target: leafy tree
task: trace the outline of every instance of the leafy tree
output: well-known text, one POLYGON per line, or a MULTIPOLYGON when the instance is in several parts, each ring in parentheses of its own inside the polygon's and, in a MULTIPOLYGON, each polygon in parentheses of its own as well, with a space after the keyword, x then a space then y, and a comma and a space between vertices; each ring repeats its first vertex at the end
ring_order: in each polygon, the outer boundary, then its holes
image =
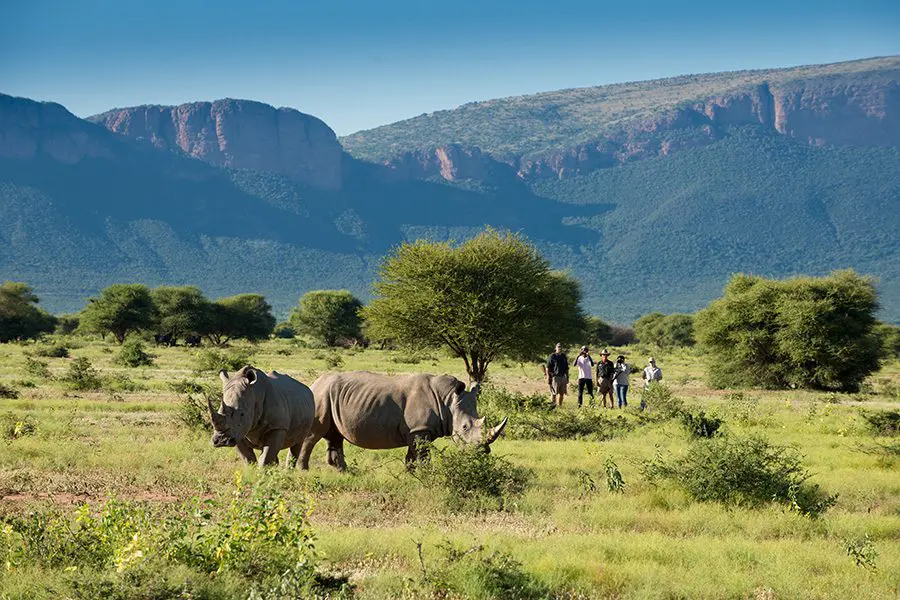
POLYGON ((885 323, 877 323, 875 330, 876 334, 880 340, 883 348, 883 353, 886 358, 900 358, 900 327, 885 323))
POLYGON ((587 316, 585 319, 585 330, 583 339, 587 345, 596 347, 609 345, 613 338, 613 327, 609 324, 605 322, 600 318, 595 316, 587 316))
POLYGON ((240 294, 218 300, 209 307, 208 314, 207 329, 204 333, 215 345, 222 345, 230 339, 242 338, 253 341, 267 338, 274 328, 276 321, 272 313, 271 307, 266 301, 264 297, 258 294, 240 294))
POLYGON ((878 307, 874 282, 846 269, 821 278, 805 277, 777 281, 742 274, 734 275, 725 288, 723 296, 698 313, 695 320, 697 338, 702 348, 715 358, 710 362, 711 381, 716 387, 755 386, 774 388, 795 386, 856 392, 863 379, 878 368, 882 350, 881 343, 874 330, 876 322, 874 314, 878 307))
POLYGON ((123 343, 128 333, 152 328, 156 320, 155 308, 148 287, 141 284, 113 284, 103 290, 98 298, 90 298, 87 305, 80 315, 81 329, 87 332, 102 334, 112 333, 120 344, 123 343))
POLYGON ((78 315, 69 314, 65 314, 57 317, 56 333, 64 335, 71 335, 77 330, 80 324, 80 319, 78 315))
POLYGON ((161 286, 152 290, 151 295, 158 314, 158 326, 160 331, 171 335, 176 339, 180 337, 205 331, 209 328, 210 303, 198 288, 191 286, 161 286))
POLYGON ((6 281, 0 286, 0 342, 6 342, 20 338, 24 339, 37 337, 43 333, 52 332, 56 324, 56 318, 35 306, 39 302, 39 298, 35 295, 26 283, 6 281))
POLYGON ((686 314, 677 314, 665 315, 659 312, 653 312, 638 319, 634 324, 635 335, 640 342, 654 344, 662 348, 669 348, 689 346, 694 346, 694 333, 693 316, 686 314))
POLYGON ((363 304, 347 290, 318 290, 306 293, 299 299, 299 304, 290 317, 290 321, 298 333, 309 335, 322 341, 328 346, 334 346, 339 339, 358 339, 362 337, 361 327, 362 321, 359 312, 363 304))
POLYGON ((448 243, 415 242, 401 245, 381 266, 379 279, 374 285, 376 299, 362 311, 373 339, 391 339, 413 348, 447 346, 455 356, 463 359, 468 374, 474 381, 483 381, 490 362, 504 356, 516 359, 530 359, 556 341, 570 342, 578 340, 584 330, 584 320, 580 305, 580 288, 578 282, 566 274, 551 271, 548 263, 527 240, 520 236, 488 230, 456 247, 448 243))

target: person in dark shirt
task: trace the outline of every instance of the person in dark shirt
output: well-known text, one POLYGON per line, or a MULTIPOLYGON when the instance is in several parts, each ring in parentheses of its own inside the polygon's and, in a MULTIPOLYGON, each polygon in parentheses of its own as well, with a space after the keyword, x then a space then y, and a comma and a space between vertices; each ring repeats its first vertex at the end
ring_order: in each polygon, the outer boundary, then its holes
POLYGON ((569 365, 567 358, 562 352, 562 347, 561 343, 557 343, 555 347, 555 351, 549 358, 546 367, 547 378, 551 393, 551 403, 556 406, 561 406, 564 398, 567 392, 569 365))
POLYGON ((610 354, 609 349, 605 349, 600 353, 601 359, 596 365, 596 373, 598 390, 601 395, 601 406, 606 407, 606 397, 609 396, 609 408, 614 408, 614 395, 612 383, 615 372, 615 364, 608 358, 610 354))

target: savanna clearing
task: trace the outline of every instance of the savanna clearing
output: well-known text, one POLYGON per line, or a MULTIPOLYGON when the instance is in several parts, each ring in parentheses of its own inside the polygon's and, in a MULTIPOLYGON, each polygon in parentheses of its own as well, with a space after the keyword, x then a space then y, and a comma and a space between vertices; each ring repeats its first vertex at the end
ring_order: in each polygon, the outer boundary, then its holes
MULTIPOLYGON (((627 411, 577 407, 572 391, 556 413, 539 406, 533 394, 550 402, 539 364, 493 363, 480 408, 490 424, 509 414, 508 433, 493 445, 493 459, 527 477, 495 496, 480 499, 454 493, 442 477, 405 471, 405 449, 369 452, 347 445, 348 472, 340 473, 325 464, 325 441, 314 450, 310 472, 281 468, 273 481, 282 491, 269 515, 308 511, 308 530, 293 529, 287 518, 246 534, 234 532, 263 505, 229 504, 237 488, 260 478, 257 468, 244 466, 234 449, 212 448, 209 430, 189 426, 192 405, 187 399, 194 383, 220 388, 209 349, 147 347, 154 356, 152 366, 129 368, 116 363, 119 345, 80 338, 51 338, 68 347, 68 357, 35 357, 47 344, 0 344, 0 479, 0 598, 116 597, 257 598, 293 597, 289 587, 276 576, 252 582, 239 569, 225 560, 239 539, 248 544, 267 527, 281 527, 271 540, 300 546, 323 582, 314 594, 360 598, 428 597, 625 598, 896 598, 900 593, 900 468, 896 430, 875 431, 866 416, 900 409, 900 363, 894 360, 868 380, 863 393, 851 395, 804 391, 714 390, 706 386, 703 359, 689 350, 655 355, 669 391, 692 412, 721 420, 720 430, 738 441, 762 437, 771 444, 795 447, 812 484, 835 499, 818 514, 804 514, 795 500, 758 503, 700 501, 674 479, 649 478, 647 464, 686 456, 692 445, 709 441, 692 438, 681 417, 638 413, 640 376, 632 377, 627 411), (213 543, 204 537, 189 556, 153 556, 149 548, 167 546, 142 535, 163 522, 176 529, 181 518, 211 521, 228 512, 237 516, 213 543), (64 378, 77 357, 86 357, 99 373, 99 390, 78 391, 64 378), (108 559, 63 537, 91 525, 96 548, 109 546, 108 559)), ((290 339, 225 349, 224 357, 242 354, 257 368, 284 372, 308 384, 323 372, 339 370, 447 373, 467 381, 462 363, 441 353, 306 348, 290 339)), ((640 371, 651 352, 646 347, 620 349, 640 371)), ((433 455, 450 452, 450 442, 438 440, 433 455)), ((179 540, 196 534, 186 528, 179 540)))

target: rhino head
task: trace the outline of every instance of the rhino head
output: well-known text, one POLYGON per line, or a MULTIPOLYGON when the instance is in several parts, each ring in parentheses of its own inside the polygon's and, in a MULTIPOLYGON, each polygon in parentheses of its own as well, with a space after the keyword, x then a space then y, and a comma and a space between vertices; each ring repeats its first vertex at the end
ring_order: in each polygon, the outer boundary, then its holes
POLYGON ((208 398, 208 407, 214 430, 212 442, 215 447, 234 446, 245 437, 257 420, 259 409, 262 405, 263 385, 259 384, 259 374, 254 368, 248 365, 231 376, 223 369, 219 374, 223 384, 223 400, 220 410, 216 411, 208 398))
POLYGON ((478 444, 483 445, 485 451, 490 452, 490 445, 497 439, 504 429, 509 417, 504 417, 500 424, 484 432, 484 418, 478 418, 477 399, 480 392, 480 384, 476 383, 469 391, 465 391, 464 385, 460 384, 461 388, 457 390, 456 396, 450 404, 450 411, 452 418, 452 435, 454 439, 464 444, 474 445, 478 444))

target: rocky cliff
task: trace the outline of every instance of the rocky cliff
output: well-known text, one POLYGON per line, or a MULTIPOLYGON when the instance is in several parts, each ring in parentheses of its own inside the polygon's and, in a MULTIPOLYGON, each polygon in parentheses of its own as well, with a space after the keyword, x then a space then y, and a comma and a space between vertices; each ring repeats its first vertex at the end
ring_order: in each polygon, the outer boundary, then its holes
POLYGON ((45 156, 64 164, 75 164, 87 157, 112 157, 115 152, 116 141, 102 128, 80 119, 57 103, 41 102, 0 94, 0 158, 17 159, 21 160, 39 158, 45 156))
POLYGON ((259 102, 227 99, 213 102, 199 102, 173 106, 142 106, 112 110, 90 118, 113 132, 138 140, 143 140, 158 148, 179 151, 213 165, 273 172, 286 175, 299 182, 322 190, 338 190, 341 186, 342 149, 333 131, 319 119, 289 108, 276 108, 259 102))
POLYGON ((386 165, 399 173, 418 173, 421 178, 438 174, 448 179, 480 178, 491 162, 509 164, 522 179, 564 178, 645 158, 668 155, 684 149, 704 146, 724 137, 735 126, 751 126, 813 145, 900 146, 900 56, 851 62, 784 69, 687 76, 662 80, 578 89, 472 103, 453 110, 434 113, 342 138, 344 145, 352 155, 386 165), (453 152, 453 148, 466 148, 465 153, 453 152))

